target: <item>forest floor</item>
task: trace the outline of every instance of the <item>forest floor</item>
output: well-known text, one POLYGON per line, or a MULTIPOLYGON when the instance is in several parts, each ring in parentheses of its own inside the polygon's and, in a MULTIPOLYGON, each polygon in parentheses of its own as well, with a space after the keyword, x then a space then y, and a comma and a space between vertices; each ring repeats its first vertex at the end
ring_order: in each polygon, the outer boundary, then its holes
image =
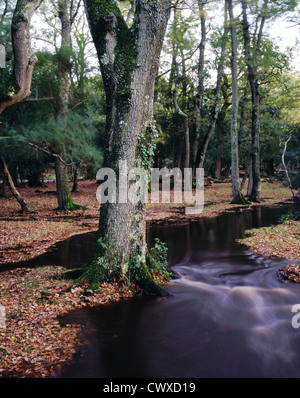
MULTIPOLYGON (((57 377, 62 368, 84 349, 79 340, 81 325, 73 325, 59 326, 58 317, 73 309, 105 303, 131 297, 138 293, 134 286, 120 286, 112 284, 103 284, 98 291, 91 291, 88 285, 77 286, 59 276, 65 269, 51 265, 32 269, 18 268, 1 272, 0 279, 0 377, 57 377), (5 307, 5 316, 1 316, 1 312, 5 307)), ((10 196, 0 199, 0 266, 29 259, 45 252, 54 244, 75 234, 97 230, 99 217, 99 205, 96 199, 96 191, 98 187, 95 181, 80 181, 78 192, 72 194, 75 203, 85 206, 85 210, 81 209, 73 212, 56 212, 57 203, 54 183, 47 183, 44 188, 18 188, 33 212, 29 214, 20 214, 17 202, 10 196)), ((231 182, 214 183, 205 187, 205 204, 203 214, 196 216, 186 216, 185 211, 185 204, 146 204, 146 220, 156 223, 166 222, 177 223, 189 218, 214 216, 233 208, 246 209, 253 206, 276 206, 289 201, 291 197, 290 190, 277 181, 263 181, 262 186, 262 203, 243 206, 231 205, 231 182)), ((290 221, 278 226, 258 229, 255 233, 250 232, 242 242, 256 251, 262 252, 267 255, 276 255, 294 260, 299 257, 299 222, 290 221)))

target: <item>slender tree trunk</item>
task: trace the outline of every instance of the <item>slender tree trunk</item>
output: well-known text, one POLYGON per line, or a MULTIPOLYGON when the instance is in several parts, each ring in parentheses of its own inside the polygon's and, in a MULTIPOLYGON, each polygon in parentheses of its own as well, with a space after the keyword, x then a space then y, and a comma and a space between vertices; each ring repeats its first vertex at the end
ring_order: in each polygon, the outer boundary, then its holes
POLYGON ((249 157, 246 162, 245 167, 245 173, 242 180, 241 185, 241 190, 243 190, 244 185, 249 175, 251 164, 251 158, 249 157))
POLYGON ((252 190, 249 199, 253 201, 260 201, 261 184, 260 181, 260 97, 258 79, 258 66, 257 66, 263 30, 265 22, 265 15, 268 5, 268 0, 264 0, 264 1, 260 25, 257 36, 255 39, 255 44, 253 50, 253 57, 251 54, 251 41, 249 29, 249 24, 247 14, 247 0, 242 0, 243 27, 244 47, 245 56, 248 72, 248 79, 251 90, 252 106, 252 116, 251 118, 252 124, 251 128, 252 142, 251 154, 252 158, 252 190))
POLYGON ((294 191, 292 187, 292 182, 289 175, 288 169, 285 162, 285 154, 287 149, 287 145, 290 140, 292 136, 291 134, 290 134, 288 139, 284 142, 284 148, 282 154, 282 164, 284 168, 285 172, 288 182, 292 195, 294 202, 295 200, 295 195, 294 191))
MULTIPOLYGON (((185 102, 186 92, 186 77, 185 62, 182 50, 178 48, 178 44, 174 38, 172 45, 172 60, 171 71, 169 81, 169 93, 172 97, 173 94, 173 103, 175 108, 175 112, 183 119, 183 132, 185 148, 184 161, 183 163, 185 168, 188 168, 190 163, 190 145, 189 122, 188 115, 184 112, 179 104, 179 97, 180 79, 182 82, 182 93, 183 103, 185 102), (181 53, 182 73, 180 77, 179 71, 179 67, 178 63, 177 58, 179 51, 181 53), (173 83, 174 85, 174 92, 173 89, 173 83)), ((175 37, 178 26, 178 22, 176 10, 176 6, 174 9, 174 19, 172 27, 173 33, 175 37)))
MULTIPOLYGON (((92 0, 85 0, 86 10, 93 39, 97 50, 106 96, 107 111, 106 130, 106 138, 104 166, 114 170, 116 174, 117 188, 120 182, 119 161, 126 161, 128 170, 141 166, 139 137, 145 136, 152 113, 155 79, 157 74, 159 59, 170 10, 170 3, 166 0, 140 0, 136 9, 132 27, 128 27, 116 3, 111 0, 105 2, 96 2, 92 0)), ((148 293, 161 295, 165 293, 152 279, 146 264, 147 251, 144 206, 143 202, 139 201, 135 203, 129 200, 123 202, 117 189, 115 204, 110 201, 101 204, 99 234, 96 250, 88 268, 88 279, 92 284, 107 280, 112 277, 129 279, 133 281, 148 293)), ((128 181, 128 189, 134 188, 134 182, 128 181)))
POLYGON ((241 191, 240 185, 239 170, 239 156, 237 123, 238 113, 239 100, 238 89, 238 80, 237 57, 237 43, 236 22, 233 13, 233 9, 232 0, 227 0, 227 2, 230 20, 231 44, 231 60, 232 82, 232 96, 231 119, 231 170, 232 188, 233 198, 232 203, 241 204, 246 203, 241 191))
POLYGON ((222 162, 223 156, 219 154, 218 156, 217 154, 216 170, 216 179, 218 180, 222 179, 221 178, 222 162))
POLYGON ((6 180, 2 165, 2 162, 0 162, 0 170, 2 177, 2 181, 0 187, 0 198, 6 198, 6 191, 5 187, 6 183, 6 180))
POLYGON ((73 176, 73 183, 72 192, 77 192, 78 190, 78 172, 76 164, 74 167, 73 176))
POLYGON ((249 198, 251 194, 253 187, 253 174, 252 161, 252 157, 250 161, 249 176, 248 180, 247 195, 245 195, 249 198))
POLYGON ((178 101, 179 79, 179 70, 177 61, 175 59, 175 67, 174 65, 175 73, 175 83, 174 98, 174 102, 175 110, 178 115, 183 118, 183 128, 185 147, 184 168, 188 168, 190 164, 190 145, 189 126, 189 122, 188 115, 182 111, 182 110, 179 105, 178 101))
MULTIPOLYGON (((59 16, 61 23, 61 46, 58 55, 58 70, 59 92, 57 103, 57 118, 66 119, 68 111, 70 99, 70 80, 71 62, 70 58, 71 44, 71 19, 69 5, 67 0, 60 0, 58 5, 59 11, 59 16)), ((59 156, 55 158, 55 168, 57 193, 58 209, 61 210, 76 210, 79 206, 74 203, 71 196, 71 193, 68 181, 68 170, 62 160, 64 153, 62 147, 58 154, 59 156)))
POLYGON ((195 97, 194 104, 195 120, 196 134, 194 146, 193 151, 193 173, 195 174, 197 158, 201 137, 201 128, 202 114, 204 91, 204 80, 205 75, 204 71, 205 61, 206 34, 206 17, 204 7, 207 1, 198 0, 198 5, 200 14, 201 34, 201 38, 199 46, 198 76, 198 88, 197 93, 195 97))
POLYGON ((75 206, 72 200, 70 190, 69 183, 68 179, 67 166, 58 155, 55 159, 56 184, 57 192, 58 209, 66 211, 69 210, 74 210, 75 206))
POLYGON ((216 95, 216 103, 215 107, 213 120, 208 132, 204 140, 201 151, 200 159, 199 168, 203 168, 207 150, 209 142, 215 130, 217 122, 218 117, 221 110, 221 87, 224 71, 224 66, 226 46, 227 32, 228 28, 227 13, 227 6, 225 0, 224 13, 224 31, 222 41, 221 50, 221 54, 217 72, 216 95))
POLYGON ((1 167, 3 171, 8 186, 11 192, 20 205, 21 207, 21 212, 24 213, 30 213, 31 211, 24 199, 21 195, 16 188, 14 184, 11 176, 7 167, 5 160, 1 159, 1 167))

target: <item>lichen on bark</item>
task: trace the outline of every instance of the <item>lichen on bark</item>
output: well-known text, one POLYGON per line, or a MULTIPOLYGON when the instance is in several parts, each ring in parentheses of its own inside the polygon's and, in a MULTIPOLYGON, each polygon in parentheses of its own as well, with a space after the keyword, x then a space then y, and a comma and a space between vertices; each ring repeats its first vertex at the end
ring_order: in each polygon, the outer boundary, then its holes
MULTIPOLYGON (((134 19, 131 28, 127 25, 115 1, 98 2, 94 0, 85 0, 85 6, 93 39, 97 50, 106 96, 106 137, 104 167, 112 168, 116 173, 117 187, 119 181, 118 164, 119 160, 127 160, 128 170, 141 165, 141 155, 139 149, 140 137, 145 133, 149 119, 152 113, 155 80, 158 67, 159 58, 170 10, 170 0, 142 0, 137 3, 134 19)), ((132 281, 148 293, 161 295, 166 293, 153 279, 147 265, 146 228, 143 203, 118 203, 118 197, 115 203, 105 203, 101 204, 98 240, 94 255, 88 265, 87 275, 92 284, 111 277, 122 278, 132 281)), ((134 182, 129 182, 129 189, 133 186, 134 182)))

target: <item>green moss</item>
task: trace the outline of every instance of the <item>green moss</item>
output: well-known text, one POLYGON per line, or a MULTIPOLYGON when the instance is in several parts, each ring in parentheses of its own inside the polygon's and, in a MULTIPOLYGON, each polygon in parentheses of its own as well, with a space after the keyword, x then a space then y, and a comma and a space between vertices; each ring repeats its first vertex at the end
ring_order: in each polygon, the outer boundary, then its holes
POLYGON ((136 60, 137 56, 135 36, 130 28, 128 27, 116 2, 112 0, 104 2, 100 2, 93 0, 87 0, 87 7, 88 15, 90 22, 93 39, 97 50, 107 94, 109 94, 113 85, 118 81, 118 97, 130 98, 131 94, 130 84, 132 71, 136 66, 136 60), (108 58, 106 52, 106 37, 107 33, 105 25, 104 17, 111 13, 113 13, 117 19, 114 32, 116 41, 116 45, 113 51, 115 55, 113 65, 106 62, 108 58))
POLYGON ((131 280, 138 286, 147 294, 151 295, 164 296, 168 296, 171 294, 157 284, 154 280, 145 262, 140 262, 140 256, 132 256, 130 260, 130 264, 131 280))
POLYGON ((162 296, 166 296, 170 294, 159 285, 165 283, 172 278, 172 272, 169 273, 166 267, 166 250, 165 246, 156 242, 156 246, 151 250, 147 257, 147 263, 144 249, 137 246, 135 253, 131 254, 129 261, 122 265, 123 257, 123 253, 117 253, 114 245, 106 243, 99 237, 96 250, 93 257, 86 267, 80 278, 86 280, 93 289, 97 289, 103 282, 120 281, 126 280, 133 283, 141 289, 146 294, 162 296))
POLYGON ((5 100, 11 99, 16 92, 17 92, 19 88, 17 84, 15 83, 13 79, 12 79, 5 83, 0 83, 0 100, 1 102, 5 100))

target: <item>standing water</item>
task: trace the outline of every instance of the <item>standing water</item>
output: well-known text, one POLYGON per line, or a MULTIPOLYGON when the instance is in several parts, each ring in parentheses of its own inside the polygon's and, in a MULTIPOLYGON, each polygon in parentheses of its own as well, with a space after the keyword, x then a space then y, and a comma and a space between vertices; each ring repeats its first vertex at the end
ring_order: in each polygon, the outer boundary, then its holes
POLYGON ((170 267, 181 275, 168 289, 172 296, 165 298, 146 297, 71 312, 60 320, 61 324, 76 322, 85 325, 83 338, 88 342, 85 354, 75 360, 61 377, 164 377, 168 378, 181 377, 300 377, 300 329, 292 327, 293 305, 300 303, 300 285, 280 282, 276 275, 279 268, 287 264, 287 260, 273 260, 256 254, 236 243, 236 239, 241 237, 246 229, 270 225, 277 222, 284 209, 264 209, 259 207, 252 210, 225 214, 218 217, 185 223, 181 225, 148 226, 148 238, 150 246, 156 237, 167 243, 170 267))
MULTIPOLYGON (((167 288, 172 295, 166 298, 147 297, 72 311, 60 319, 61 325, 74 322, 84 325, 82 338, 87 344, 83 356, 77 357, 60 377, 82 378, 86 377, 109 378, 154 378, 255 377, 272 377, 283 378, 300 376, 300 329, 293 327, 292 320, 296 314, 292 312, 292 307, 300 302, 300 285, 280 282, 277 277, 277 270, 290 262, 283 260, 275 260, 257 255, 235 241, 244 235, 246 229, 272 225, 286 212, 285 208, 257 208, 250 210, 227 213, 217 217, 192 221, 177 225, 148 226, 148 242, 151 247, 156 237, 167 243, 169 267, 181 275, 167 288)), ((22 265, 29 266, 55 264, 67 267, 78 267, 87 261, 94 249, 96 234, 87 233, 58 243, 52 251, 22 265)))

